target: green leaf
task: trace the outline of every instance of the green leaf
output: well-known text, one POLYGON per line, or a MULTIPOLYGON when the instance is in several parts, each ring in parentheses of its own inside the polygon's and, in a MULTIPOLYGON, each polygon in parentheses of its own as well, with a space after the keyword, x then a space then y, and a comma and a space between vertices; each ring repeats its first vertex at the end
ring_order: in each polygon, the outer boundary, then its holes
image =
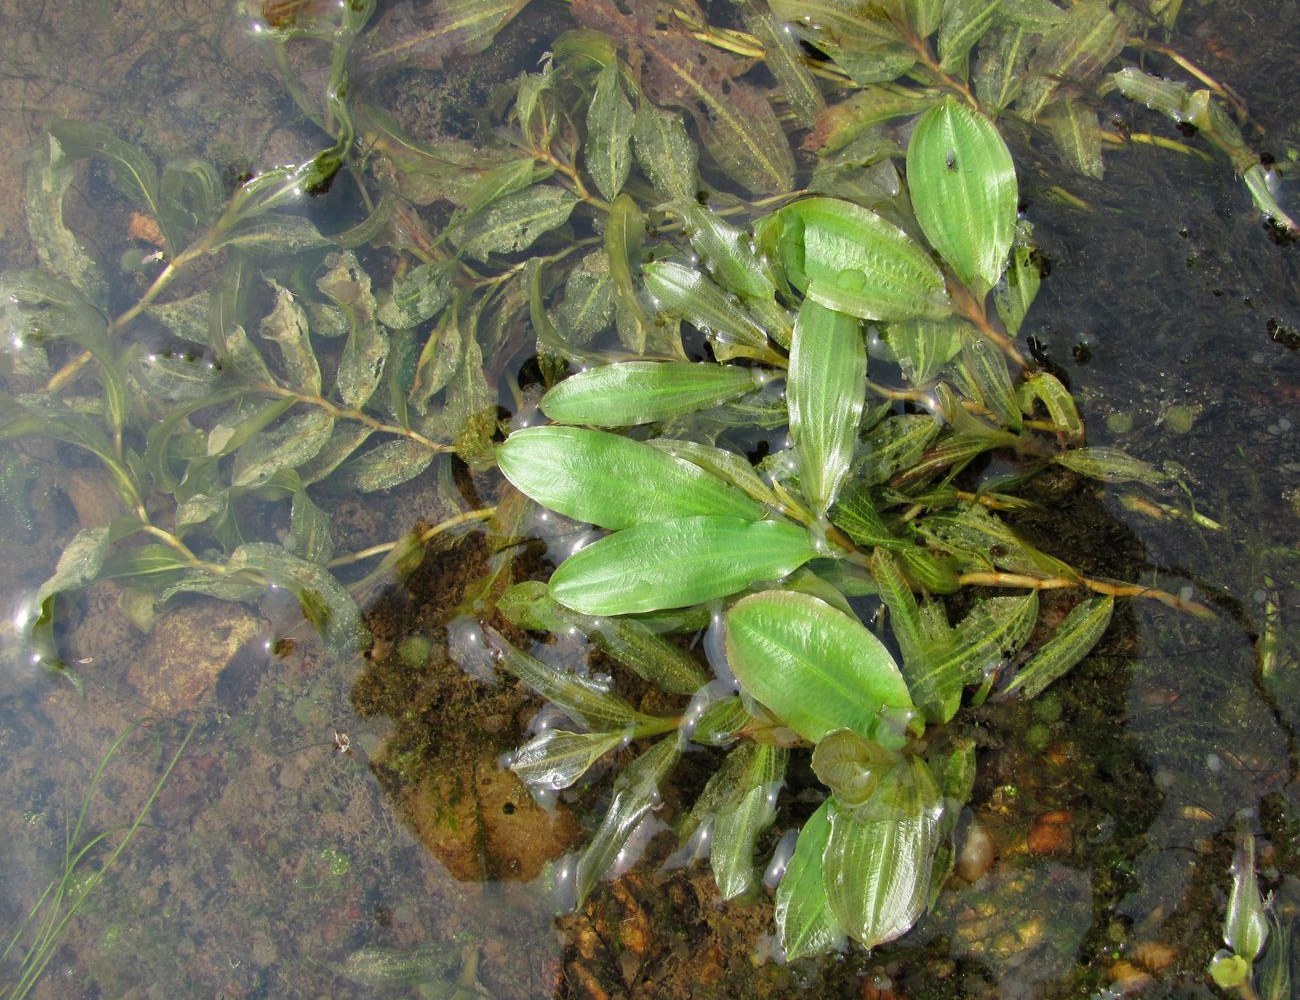
POLYGON ((901 229, 876 214, 849 202, 821 197, 801 200, 775 213, 780 227, 779 248, 786 275, 794 286, 825 307, 864 319, 903 320, 919 317, 940 318, 951 312, 941 273, 924 250, 901 229))
POLYGON ((641 266, 641 253, 645 238, 645 218, 633 199, 624 192, 613 201, 606 223, 605 244, 615 301, 615 311, 620 341, 637 354, 644 354, 652 320, 638 299, 634 275, 641 266))
POLYGON ((964 70, 968 53, 990 28, 1001 4, 1001 0, 949 0, 945 7, 938 40, 938 49, 941 67, 945 72, 960 73, 964 70))
POLYGON ((451 299, 452 283, 457 267, 455 261, 441 261, 416 267, 403 276, 394 279, 391 292, 380 300, 377 312, 378 320, 391 329, 408 329, 418 326, 437 315, 451 299))
POLYGON ((1116 448, 1097 446, 1070 450, 1055 456, 1054 462, 1082 475, 1108 482, 1137 482, 1153 486, 1159 486, 1168 483, 1171 477, 1155 467, 1116 448))
POLYGON ((803 738, 815 743, 832 730, 847 729, 888 746, 901 746, 903 728, 915 711, 903 677, 888 650, 862 624, 815 597, 794 592, 768 591, 742 598, 725 615, 727 659, 742 687, 803 738))
POLYGON ((904 74, 915 62, 915 53, 882 10, 864 7, 862 0, 770 0, 773 11, 816 49, 827 54, 860 85, 883 81, 891 81, 904 74))
MULTIPOLYGON (((797 122, 805 128, 813 128, 818 115, 826 109, 826 102, 816 81, 805 64, 802 49, 784 21, 777 18, 765 0, 744 0, 741 11, 746 28, 757 38, 764 51, 764 62, 776 79, 781 91, 797 122)), ((926 0, 933 4, 937 0, 926 0)))
POLYGON ((1023 412, 1031 415, 1035 399, 1043 403, 1051 420, 1069 443, 1080 443, 1084 438, 1084 426, 1071 393, 1057 378, 1049 373, 1040 371, 1029 376, 1018 389, 1018 399, 1023 412))
POLYGON ((1026 699, 1035 697, 1056 680, 1063 676, 1087 655, 1100 640, 1109 625, 1114 607, 1114 597, 1108 595, 1089 598, 1077 605, 1056 628, 1052 635, 1025 665, 1019 669, 1006 688, 1008 694, 1019 692, 1026 699))
POLYGON ((385 442, 369 450, 347 464, 342 478, 347 485, 363 494, 391 489, 420 475, 428 468, 437 454, 422 442, 404 438, 385 442))
POLYGON ((794 851, 776 892, 775 917, 780 943, 787 962, 843 949, 845 933, 831 909, 823 875, 822 860, 831 832, 830 812, 833 803, 828 798, 804 824, 799 833, 794 851))
POLYGON ((784 577, 817 554, 806 530, 795 525, 776 521, 749 521, 727 516, 702 516, 636 524, 603 539, 573 555, 556 570, 549 583, 552 596, 561 603, 587 614, 621 614, 689 606, 733 594, 756 582, 784 577))
POLYGON ((1078 172, 1088 177, 1101 178, 1104 172, 1102 157, 1102 132, 1096 111, 1067 95, 1053 102, 1042 112, 1041 117, 1050 129, 1057 146, 1066 162, 1078 172))
POLYGON ((1260 956, 1268 939, 1269 930, 1264 904, 1255 875, 1255 837, 1247 832, 1239 832, 1232 864, 1232 880, 1223 928, 1224 942, 1239 956, 1251 963, 1260 956))
POLYGON ((417 359, 415 372, 408 395, 408 402, 419 414, 428 414, 430 401, 434 395, 444 389, 459 370, 465 351, 461 326, 460 303, 457 297, 443 314, 428 336, 417 359))
POLYGON ((930 874, 938 839, 938 826, 943 810, 941 794, 924 761, 916 758, 904 761, 884 775, 864 819, 844 807, 833 808, 829 813, 831 829, 822 860, 824 881, 830 909, 845 932, 869 949, 898 937, 908 931, 924 911, 930 887, 930 874))
POLYGON ((728 789, 728 798, 715 817, 710 852, 710 864, 722 898, 729 900, 753 891, 758 883, 754 868, 754 855, 758 838, 774 819, 777 793, 782 783, 789 756, 788 749, 764 744, 748 744, 732 754, 748 749, 748 758, 736 784, 728 789))
POLYGON ((950 318, 944 321, 916 320, 888 325, 884 332, 889 347, 908 381, 915 386, 922 386, 932 381, 946 364, 961 351, 963 340, 961 334, 965 325, 962 321, 950 318))
POLYGON ((956 511, 927 515, 916 525, 921 534, 938 546, 963 557, 971 571, 983 571, 996 567, 1009 572, 1078 580, 1079 573, 1066 563, 1037 549, 1019 537, 1013 529, 981 504, 971 503, 956 511))
POLYGON ((511 623, 530 629, 562 634, 576 630, 648 682, 665 691, 692 696, 710 680, 705 672, 685 650, 660 636, 636 619, 624 617, 595 617, 581 614, 559 604, 551 598, 545 584, 538 581, 530 581, 513 586, 497 601, 497 608, 511 623))
POLYGON ((385 45, 372 44, 364 54, 365 61, 383 64, 399 62, 418 53, 422 59, 436 69, 450 56, 477 54, 487 48, 498 32, 526 6, 529 0, 443 0, 433 7, 433 19, 429 26, 399 33, 394 41, 385 45))
POLYGON ((548 702, 560 708, 576 722, 595 731, 627 730, 662 721, 640 713, 620 697, 612 692, 609 685, 540 660, 519 650, 494 629, 484 628, 484 639, 497 657, 498 664, 525 684, 548 702))
POLYGON ((351 252, 344 252, 332 261, 332 269, 317 282, 317 287, 341 309, 348 322, 349 332, 336 377, 336 385, 340 399, 350 408, 360 409, 368 402, 378 387, 389 348, 388 338, 379 330, 375 313, 376 305, 369 278, 351 252))
POLYGON ((497 450, 497 460, 503 474, 523 493, 547 508, 581 521, 617 530, 637 523, 706 514, 723 515, 753 521, 763 517, 763 507, 697 466, 633 439, 601 431, 555 426, 516 430, 497 450))
POLYGON ((749 315, 737 298, 725 292, 702 272, 669 260, 648 263, 643 270, 646 288, 657 308, 668 315, 685 320, 710 337, 716 358, 721 361, 736 357, 771 358, 766 331, 749 315))
POLYGON ((291 508, 290 535, 285 544, 290 551, 308 561, 320 564, 328 563, 334 552, 329 515, 315 503, 304 488, 294 492, 291 508))
POLYGON ((620 427, 657 421, 721 404, 756 389, 761 383, 762 372, 756 369, 703 363, 634 361, 616 363, 588 369, 565 380, 546 393, 541 402, 542 412, 559 423, 620 427))
POLYGON ((701 744, 715 746, 728 746, 736 741, 746 726, 752 721, 752 717, 739 696, 732 696, 711 703, 700 715, 694 726, 690 731, 690 739, 701 744))
POLYGON ((27 227, 42 264, 47 270, 77 287, 92 301, 103 302, 106 296, 105 278, 99 264, 85 249, 64 222, 63 213, 64 198, 74 178, 73 168, 58 138, 50 135, 47 159, 34 158, 26 170, 26 208, 27 227))
POLYGON ((930 656, 936 671, 960 670, 965 684, 980 683, 1007 658, 1013 656, 1029 637, 1038 615, 1038 591, 1031 591, 1022 596, 993 597, 981 600, 947 637, 930 644, 930 656))
POLYGON ((858 320, 822 307, 814 301, 804 301, 796 320, 787 376, 787 400, 790 418, 790 434, 799 460, 800 486, 816 515, 825 516, 847 478, 865 400, 867 359, 858 320))
POLYGON ((517 749, 509 758, 508 767, 522 780, 531 787, 551 791, 557 791, 571 786, 583 776, 602 756, 624 744, 628 738, 625 732, 574 733, 556 729, 548 729, 517 749))
POLYGON ((900 471, 913 467, 940 432, 942 424, 939 419, 928 414, 903 414, 886 418, 864 436, 859 451, 862 456, 859 465, 854 470, 854 477, 867 486, 883 483, 900 471))
POLYGON ((232 477, 232 485, 242 488, 255 488, 264 484, 277 473, 286 469, 294 469, 313 458, 330 438, 334 425, 334 417, 320 409, 314 409, 290 417, 272 430, 256 435, 238 450, 232 477))
POLYGON ((812 768, 818 779, 832 791, 838 804, 846 808, 854 809, 866 805, 879 787, 882 774, 896 766, 901 759, 898 754, 868 740, 851 730, 842 729, 830 732, 817 743, 812 758, 812 768))
POLYGON ((982 42, 973 77, 974 89, 979 101, 992 112, 997 113, 1008 107, 1020 94, 1026 77, 1028 62, 1039 36, 1027 27, 1007 24, 990 32, 982 42))
POLYGON ((1017 233, 1012 249, 1010 266, 994 290, 994 300, 997 311, 1009 334, 1014 337, 1018 332, 1038 292, 1042 277, 1035 246, 1032 241, 1032 224, 1022 220, 1017 222, 1017 233))
MULTIPOLYGON (((115 180, 124 187, 129 197, 142 199, 143 207, 155 219, 159 219, 158 198, 159 185, 156 166, 137 149, 124 141, 102 126, 64 119, 50 123, 49 131, 60 143, 65 154, 71 158, 98 157, 106 162, 115 180)), ((168 247, 174 255, 180 248, 168 247)))
POLYGON ((760 504, 775 508, 779 507, 779 500, 773 491, 754 470, 747 459, 737 453, 718 447, 680 439, 654 438, 646 443, 671 455, 686 460, 737 488, 760 504))
POLYGON ((32 599, 33 606, 38 607, 57 593, 84 588, 97 579, 109 550, 111 542, 109 527, 82 528, 68 543, 61 554, 54 573, 38 587, 32 599))
POLYGON ((635 157, 659 196, 666 201, 694 199, 698 190, 698 149, 689 136, 679 115, 658 107, 642 97, 638 102, 634 122, 632 139, 635 157))
POLYGON ((1019 431, 1022 424, 1021 412, 1005 355, 986 339, 973 331, 963 331, 962 367, 969 376, 978 392, 979 401, 996 417, 999 424, 1014 431, 1019 431))
POLYGON ((261 338, 275 342, 282 358, 286 384, 291 388, 310 395, 319 395, 321 388, 321 372, 309 335, 309 324, 306 314, 290 291, 273 282, 269 282, 276 296, 275 306, 259 325, 258 333, 261 338))
POLYGON ((273 585, 285 588, 296 596, 304 615, 323 635, 332 654, 339 657, 355 656, 363 646, 367 633, 358 608, 350 594, 324 567, 300 558, 281 546, 268 543, 249 543, 241 546, 232 553, 227 566, 229 573, 254 573, 273 585))
POLYGON ((685 234, 711 274, 723 288, 746 299, 765 301, 774 298, 775 289, 757 252, 751 235, 729 224, 715 213, 693 201, 675 204, 674 209, 682 218, 686 228, 685 234))
POLYGON ((459 235, 458 244, 460 252, 485 263, 492 253, 510 254, 529 248, 539 237, 565 223, 579 201, 577 196, 558 186, 539 184, 506 196, 493 203, 480 214, 467 222, 459 235))
POLYGON ((614 295, 608 254, 602 249, 588 254, 569 273, 565 282, 563 299, 552 311, 553 322, 566 344, 576 348, 585 347, 595 335, 607 329, 614 317, 614 295))
POLYGON ((587 134, 585 150, 586 167, 605 199, 611 200, 617 196, 628 176, 631 166, 632 154, 630 145, 635 116, 631 103, 623 91, 620 80, 621 72, 617 60, 604 65, 598 75, 595 90, 587 115, 587 134))
POLYGON ((212 224, 220 213, 225 197, 224 185, 213 166, 205 160, 194 157, 182 157, 166 163, 159 183, 158 220, 169 246, 176 250, 182 247, 201 230, 212 224))
POLYGON ((953 269, 959 279, 981 298, 998 280, 1006 266, 1015 227, 1018 195, 1014 165, 1010 154, 995 125, 979 113, 949 98, 920 117, 907 150, 907 176, 914 212, 928 240, 953 269))
POLYGON ((1068 81, 1073 88, 1086 87, 1100 70, 1118 56, 1127 42, 1128 34, 1123 22, 1112 10, 1110 0, 1078 0, 1048 32, 1036 49, 1029 66, 1029 79, 1017 107, 1018 111, 1032 121, 1057 94, 1063 81, 1068 81))
POLYGON ((576 905, 580 906, 602 875, 612 866, 635 829, 661 800, 659 790, 678 761, 680 752, 676 738, 670 737, 662 740, 640 755, 620 773, 614 784, 612 800, 599 828, 577 861, 575 875, 576 905))

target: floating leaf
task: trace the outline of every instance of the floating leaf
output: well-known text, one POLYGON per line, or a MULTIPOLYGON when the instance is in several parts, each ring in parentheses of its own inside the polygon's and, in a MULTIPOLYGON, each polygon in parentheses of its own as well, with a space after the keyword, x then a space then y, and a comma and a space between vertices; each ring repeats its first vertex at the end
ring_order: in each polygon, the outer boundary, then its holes
POLYGON ((635 116, 631 103, 623 91, 620 81, 621 72, 616 60, 605 65, 598 74, 595 91, 587 115, 587 133, 585 155, 587 168, 601 193, 610 200, 617 196, 628 176, 632 161, 631 140, 635 116))
POLYGON ((865 399, 867 358, 858 320, 827 309, 810 300, 802 305, 795 326, 787 380, 790 432, 799 461, 801 489, 817 515, 822 517, 835 500, 848 474, 865 399))
POLYGON ((761 372, 741 367, 684 362, 622 362, 592 368, 568 378, 552 389, 542 398, 541 407, 546 415, 560 423, 619 427, 657 421, 717 405, 754 390, 760 384, 761 372))
POLYGON ((874 213, 849 202, 823 197, 802 200, 779 210, 774 219, 780 230, 778 241, 785 273, 792 284, 822 306, 864 319, 903 320, 919 317, 940 318, 950 312, 942 275, 928 255, 905 232, 874 213))
POLYGON ((566 222, 579 200, 577 196, 558 186, 539 184, 506 196, 495 202, 478 215, 466 222, 458 236, 458 244, 461 252, 485 263, 492 253, 510 254, 527 249, 541 236, 566 222))
POLYGON ((1005 267, 1015 228, 1018 195, 1014 165, 1010 153, 995 126, 981 114, 950 98, 922 115, 907 146, 907 176, 915 214, 928 240, 955 271, 959 279, 981 298, 997 282, 1005 267))
POLYGON ((662 740, 640 755, 620 773, 614 784, 612 800, 599 828, 577 861, 575 874, 576 904, 580 906, 600 878, 612 865, 637 826, 660 801, 660 789, 680 756, 677 739, 670 737, 662 740))
POLYGON ((497 460, 503 473, 521 492, 548 508, 575 519, 615 530, 643 522, 711 513, 755 521, 764 515, 762 507, 699 467, 643 443, 602 431, 556 426, 516 430, 497 450, 497 460))
POLYGON ((729 796, 715 817, 710 854, 710 864, 722 898, 730 900, 752 891, 758 883, 754 869, 754 855, 758 838, 774 819, 777 794, 783 779, 789 755, 788 749, 764 744, 749 744, 748 759, 735 785, 728 789, 729 796))
POLYGON ((1114 597, 1107 595, 1089 598, 1076 606, 1056 628, 1052 635, 1026 664, 1019 669, 1005 689, 1008 694, 1019 692, 1026 699, 1035 697, 1056 680, 1063 676, 1087 655, 1101 638, 1110 623, 1114 606, 1114 597))
POLYGON ((848 934, 869 949, 898 937, 910 929, 924 910, 928 898, 934 854, 938 843, 938 825, 943 811, 942 796, 924 761, 914 758, 902 762, 882 777, 880 788, 868 806, 869 818, 858 819, 854 812, 841 807, 829 811, 831 830, 822 859, 825 885, 831 911, 848 934))
POLYGON ((888 746, 901 746, 903 728, 913 712, 913 705, 901 673, 886 648, 861 623, 812 596, 793 592, 767 591, 741 599, 726 613, 726 640, 728 660, 742 687, 803 738, 815 743, 832 730, 847 729, 888 746))
POLYGON ((529 786, 549 791, 557 791, 571 786, 583 776, 602 756, 624 744, 628 740, 625 732, 574 733, 556 729, 550 729, 541 733, 517 749, 509 758, 509 768, 529 786))
POLYGON ((603 539, 573 555, 556 570, 549 583, 552 596, 561 603, 588 614, 622 614, 689 606, 733 594, 756 582, 786 576, 817 554, 805 529, 782 521, 748 521, 726 516, 702 516, 636 524, 603 539))

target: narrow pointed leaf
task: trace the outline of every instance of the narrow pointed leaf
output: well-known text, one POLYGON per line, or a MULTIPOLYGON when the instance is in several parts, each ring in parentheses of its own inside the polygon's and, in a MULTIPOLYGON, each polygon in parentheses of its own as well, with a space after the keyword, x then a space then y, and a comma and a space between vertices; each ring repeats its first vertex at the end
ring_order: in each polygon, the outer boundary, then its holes
POLYGON ((1086 656, 1100 640, 1109 625, 1114 607, 1114 597, 1106 595, 1087 599, 1074 608, 1058 626, 1052 636, 1016 674, 1006 688, 1007 694, 1019 693, 1025 698, 1034 698, 1056 680, 1063 676, 1086 656))
POLYGON ((729 789, 728 799, 714 820, 710 862, 722 898, 728 901, 751 891, 759 884, 755 873, 754 854, 758 838, 774 819, 777 793, 783 780, 789 754, 788 749, 764 744, 754 744, 752 754, 736 785, 729 789))
POLYGON ((375 299, 371 291, 370 279, 351 252, 341 254, 330 271, 317 282, 317 287, 333 301, 343 313, 348 323, 348 336, 336 375, 336 385, 340 399, 349 407, 359 409, 367 403, 378 387, 390 343, 378 328, 375 299))
POLYGON ((938 826, 943 810, 941 794, 924 761, 910 758, 886 775, 868 808, 870 818, 860 819, 842 806, 830 812, 831 832, 822 858, 825 885, 831 911, 848 934, 869 949, 895 939, 910 929, 923 912, 928 899, 934 854, 938 844, 938 826))
POLYGON ((710 337, 719 361, 738 356, 762 357, 768 354, 767 334, 746 311, 738 298, 725 292, 701 271, 667 260, 648 264, 644 269, 646 287, 657 307, 666 314, 685 320, 710 337))
POLYGON ((565 380, 546 393, 540 404, 544 413, 558 423, 621 427, 663 420, 721 404, 758 388, 763 373, 743 367, 684 362, 633 361, 610 364, 588 369, 565 380))
POLYGON ((830 813, 833 803, 828 799, 804 824, 799 834, 795 849, 776 892, 775 917, 779 939, 786 959, 792 961, 843 949, 845 933, 831 909, 823 877, 822 859, 831 831, 830 813))
POLYGON ((636 827, 660 801, 660 789, 681 755, 675 737, 667 737, 643 753, 624 769, 615 782, 612 800, 599 828, 577 861, 575 875, 577 905, 581 905, 597 882, 614 863, 636 827))
POLYGON ((921 320, 890 324, 885 331, 886 340, 906 378, 915 386, 921 386, 932 381, 946 364, 961 351, 963 341, 962 332, 966 325, 962 320, 948 319, 939 321, 921 320))
POLYGON ((560 708, 576 722, 597 731, 625 730, 654 720, 637 711, 623 699, 612 692, 608 683, 570 672, 562 667, 546 663, 516 648, 498 632, 490 628, 484 628, 484 639, 498 656, 498 664, 525 684, 548 702, 560 708))
POLYGON ((1032 225, 1027 222, 1020 222, 1017 226, 1017 236, 1012 249, 1010 265, 994 291, 994 301, 998 314, 1010 335, 1014 337, 1018 332, 1039 290, 1042 279, 1039 263, 1032 240, 1032 225))
POLYGON ((1253 834, 1242 832, 1238 836, 1232 864, 1232 880, 1224 923, 1223 936, 1225 942, 1236 954, 1251 963, 1259 956, 1268 940, 1269 930, 1264 904, 1255 875, 1255 839, 1253 834))
POLYGON ((854 471, 854 476, 868 486, 876 485, 887 481, 900 471, 914 465, 938 435, 942 425, 940 419, 928 414, 904 414, 886 418, 864 436, 860 448, 863 458, 854 471))
POLYGON ((1022 383, 1018 391, 1018 397, 1023 413, 1032 414, 1034 400, 1042 401, 1051 420, 1070 443, 1080 443, 1084 438, 1084 426, 1071 393, 1057 378, 1049 373, 1040 371, 1033 374, 1022 383))
POLYGON ((753 521, 763 516, 763 507, 697 466, 633 439, 601 431, 555 426, 517 430, 497 450, 497 461, 504 475, 524 494, 548 508, 575 519, 615 530, 639 523, 707 514, 722 515, 753 521))
POLYGON ((279 350, 284 367, 285 381, 289 387, 311 395, 319 395, 321 388, 321 371, 308 334, 309 325, 306 313, 287 289, 273 283, 276 299, 276 304, 260 325, 258 332, 261 338, 275 342, 279 350))
POLYGON ((1088 177, 1101 178, 1104 172, 1102 156, 1102 132, 1096 111, 1069 96, 1057 100, 1044 109, 1041 118, 1050 128, 1053 138, 1065 161, 1078 172, 1088 177))
POLYGON ((636 524, 579 551, 558 567, 550 581, 551 595, 561 603, 588 614, 622 614, 689 606, 733 594, 759 581, 774 579, 787 575, 817 554, 805 528, 778 521, 745 521, 734 517, 704 516, 636 524))
POLYGON ((1171 477, 1154 466, 1115 448, 1100 446, 1092 446, 1067 451, 1055 457, 1056 463, 1083 475, 1108 482, 1137 482, 1153 486, 1159 486, 1168 483, 1171 477))
POLYGON ((1015 170, 1010 153, 992 121, 950 98, 921 116, 909 143, 907 155, 907 176, 915 214, 928 240, 971 290, 982 297, 998 280, 1006 266, 1015 226, 1018 197, 1015 170))
POLYGON ((965 66, 968 53, 990 28, 1001 4, 1001 0, 950 0, 946 5, 938 40, 938 48, 941 68, 947 72, 960 72, 965 66))
POLYGON ((746 299, 767 300, 774 296, 775 289, 756 250, 751 235, 730 224, 713 212, 691 200, 674 206, 686 225, 686 234, 694 250, 698 253, 709 272, 723 288, 746 299))
POLYGON ((602 249, 586 256, 568 275, 565 282, 563 299, 551 312, 553 323, 566 344, 576 348, 585 347, 596 335, 609 327, 614 317, 614 297, 608 254, 602 249))
POLYGON ((793 592, 767 591, 741 599, 726 614, 726 645, 729 662, 742 687, 803 738, 815 743, 832 730, 847 729, 888 746, 900 746, 902 727, 915 711, 903 677, 889 652, 861 623, 812 596, 793 592))
POLYGON ((936 671, 960 670, 966 685, 981 682, 1008 657, 1013 656, 1029 637, 1038 615, 1038 591, 1030 591, 1027 595, 987 598, 981 601, 952 631, 948 637, 930 646, 930 657, 936 671))
POLYGON ((764 51, 764 62, 779 84, 781 91, 797 122, 805 128, 812 128, 819 113, 825 110, 826 102, 815 79, 804 63, 803 52, 796 38, 783 22, 775 16, 765 0, 745 0, 740 11, 746 27, 759 41, 764 51))
POLYGON ((632 162, 631 139, 635 116, 631 103, 621 88, 619 63, 615 60, 606 64, 598 74, 595 92, 588 111, 585 155, 587 168, 603 196, 610 200, 617 196, 627 178, 632 162))
POLYGON ((644 354, 652 320, 638 298, 634 277, 639 271, 645 236, 645 217, 631 197, 624 192, 613 201, 606 223, 605 244, 613 290, 616 316, 620 340, 631 350, 639 354, 644 354))
POLYGON ((295 468, 313 458, 330 438, 334 424, 334 417, 319 408, 289 417, 280 425, 251 439, 238 451, 232 478, 235 487, 254 488, 262 485, 281 470, 295 468))
POLYGON ((858 319, 824 308, 813 301, 804 302, 796 321, 787 377, 787 400, 790 417, 790 432, 799 462, 801 490, 817 515, 822 517, 834 502, 848 474, 865 399, 867 359, 858 319))
POLYGON ((543 732, 517 749, 510 757, 508 766, 518 777, 531 787, 554 791, 569 787, 581 778, 601 757, 626 742, 626 732, 575 733, 551 728, 543 732))

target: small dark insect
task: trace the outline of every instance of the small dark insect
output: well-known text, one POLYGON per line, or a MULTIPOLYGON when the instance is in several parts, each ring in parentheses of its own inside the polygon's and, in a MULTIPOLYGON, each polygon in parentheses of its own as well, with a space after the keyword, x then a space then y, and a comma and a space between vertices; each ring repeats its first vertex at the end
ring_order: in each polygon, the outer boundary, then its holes
POLYGON ((956 155, 955 150, 949 149, 946 155, 946 166, 949 171, 956 171, 956 155))

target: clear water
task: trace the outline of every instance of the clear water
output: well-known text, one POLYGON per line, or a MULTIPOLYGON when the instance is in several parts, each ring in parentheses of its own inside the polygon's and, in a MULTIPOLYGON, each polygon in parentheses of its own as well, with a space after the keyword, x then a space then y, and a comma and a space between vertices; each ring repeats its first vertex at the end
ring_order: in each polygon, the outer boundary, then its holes
MULTIPOLYGON (((1025 329, 1070 379, 1094 442, 1185 468, 1196 507, 1223 525, 1215 532, 1131 509, 1124 489, 1078 485, 1051 497, 1053 514, 1024 525, 1094 570, 1209 596, 1220 616, 1206 624, 1139 601, 1126 609, 1103 647, 1045 706, 993 705, 974 715, 982 750, 973 807, 999 851, 992 871, 974 886, 953 886, 911 936, 881 951, 793 969, 766 962, 769 906, 717 908, 705 874, 639 872, 602 893, 585 914, 555 919, 540 860, 558 855, 576 820, 551 819, 501 777, 495 755, 511 745, 528 716, 513 693, 472 678, 423 669, 441 660, 442 610, 483 563, 474 542, 448 554, 412 588, 381 591, 371 608, 380 642, 405 654, 341 664, 311 658, 295 610, 270 599, 254 614, 202 603, 141 631, 108 587, 94 588, 76 608, 63 641, 85 693, 24 666, 10 637, 0 682, 0 932, 5 942, 66 860, 67 833, 102 757, 117 736, 137 726, 109 763, 81 835, 117 830, 86 858, 92 872, 141 807, 195 718, 198 726, 145 822, 68 927, 33 997, 280 997, 446 995, 468 968, 493 997, 1088 996, 1115 982, 1146 983, 1147 996, 1212 996, 1204 968, 1218 941, 1236 822, 1260 832, 1262 877, 1286 913, 1300 903, 1300 807, 1294 782, 1299 695, 1296 550, 1300 513, 1300 289, 1297 248, 1271 242, 1225 164, 1134 145, 1109 155, 1105 181, 1066 179, 1049 159, 1025 175, 1027 210, 1052 269, 1025 329), (356 985, 339 974, 349 955, 364 945, 426 952, 429 981, 381 988, 356 985), (192 712, 177 712, 160 691, 192 684, 205 691, 192 712), (1085 210, 1052 197, 1057 182, 1088 203, 1085 210), (1277 655, 1268 678, 1260 672, 1261 637, 1277 655)), ((293 116, 266 52, 230 5, 129 0, 38 6, 3 0, 0 232, 4 268, 30 264, 22 213, 22 164, 50 113, 109 124, 155 151, 200 152, 232 175, 309 155, 318 139, 293 116)), ((1242 93, 1265 131, 1251 139, 1283 161, 1300 143, 1289 86, 1300 33, 1300 4, 1186 3, 1174 44, 1242 93)), ((11 610, 48 574, 78 517, 95 504, 98 482, 29 448, 0 467, 0 605, 11 610)), ((472 68, 384 77, 375 100, 447 129, 512 59, 526 66, 566 17, 560 4, 538 7, 472 68)), ((430 483, 399 489, 378 512, 353 501, 330 512, 358 533, 400 533, 437 502, 430 483)), ((119 203, 111 184, 98 171, 77 184, 70 213, 109 260, 129 241, 91 224, 99 206, 119 203)), ((1132 130, 1170 134, 1163 123, 1125 107, 1132 130)), ((1295 174, 1283 176, 1282 204, 1300 203, 1295 174)), ((13 956, 0 965, 0 985, 15 975, 13 956)))

